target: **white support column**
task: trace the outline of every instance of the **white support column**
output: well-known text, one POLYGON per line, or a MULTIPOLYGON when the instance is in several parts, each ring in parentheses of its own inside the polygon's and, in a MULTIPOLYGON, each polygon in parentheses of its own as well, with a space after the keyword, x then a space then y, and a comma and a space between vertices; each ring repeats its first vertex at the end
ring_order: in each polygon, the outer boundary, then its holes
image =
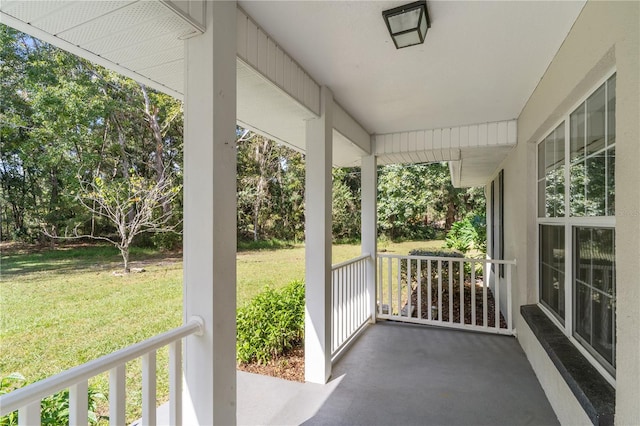
POLYGON ((332 240, 332 134, 333 130, 332 119, 333 96, 329 88, 323 87, 321 91, 321 116, 306 123, 306 146, 305 245, 306 270, 305 277, 306 288, 305 333, 305 380, 314 383, 326 383, 331 375, 331 274, 332 240))
POLYGON ((203 336, 190 336, 185 339, 184 354, 184 382, 183 401, 184 425, 234 425, 236 421, 236 323, 236 124, 236 2, 232 1, 206 2, 206 33, 186 41, 185 60, 184 227, 184 320, 198 315, 204 322, 203 336))
POLYGON ((377 237, 377 159, 375 155, 371 155, 361 158, 361 246, 362 254, 369 253, 372 257, 367 263, 367 292, 369 299, 369 307, 371 315, 370 323, 375 323, 376 319, 376 287, 377 279, 376 275, 377 237))

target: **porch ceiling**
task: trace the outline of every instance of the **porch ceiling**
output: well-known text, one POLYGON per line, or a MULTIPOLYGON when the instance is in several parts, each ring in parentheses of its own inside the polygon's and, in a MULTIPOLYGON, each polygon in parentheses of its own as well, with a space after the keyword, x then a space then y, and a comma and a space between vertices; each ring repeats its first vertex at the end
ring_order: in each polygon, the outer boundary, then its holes
POLYGON ((399 50, 395 49, 381 15, 382 11, 398 5, 396 1, 285 2, 239 0, 240 6, 262 26, 318 83, 331 87, 335 98, 371 135, 508 120, 517 118, 584 5, 584 1, 552 2, 529 1, 517 2, 475 2, 427 1, 431 23, 424 44, 399 50))
MULTIPOLYGON (((397 1, 378 1, 292 2, 239 0, 239 5, 279 48, 286 52, 315 83, 330 87, 343 114, 365 129, 361 133, 384 134, 513 120, 517 117, 582 9, 585 1, 549 2, 462 2, 428 1, 431 26, 423 45, 395 50, 381 16, 383 10, 398 5, 397 1)), ((0 3, 3 22, 177 97, 182 96, 184 81, 184 54, 182 40, 203 32, 203 3, 199 1, 25 1, 5 0, 0 3)), ((251 66, 238 59, 238 119, 242 124, 303 151, 305 120, 314 116, 312 111, 251 66)), ((335 130, 334 165, 354 165, 364 151, 342 134, 335 130)), ((468 168, 474 160, 461 151, 459 167, 468 168)), ((478 167, 474 169, 480 180, 487 177, 478 167)), ((493 152, 483 158, 498 159, 493 152)), ((464 171, 459 175, 465 183, 464 171)))

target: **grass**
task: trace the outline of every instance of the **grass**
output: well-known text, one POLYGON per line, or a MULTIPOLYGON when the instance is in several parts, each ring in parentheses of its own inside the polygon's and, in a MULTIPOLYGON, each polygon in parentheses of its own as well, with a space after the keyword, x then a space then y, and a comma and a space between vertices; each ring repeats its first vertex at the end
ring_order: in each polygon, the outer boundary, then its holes
MULTIPOLYGON (((112 272, 121 268, 119 252, 111 246, 89 245, 30 252, 14 251, 3 253, 0 266, 0 378, 19 371, 31 383, 125 347, 180 325, 182 320, 182 264, 180 255, 169 255, 146 249, 134 249, 132 253, 133 267, 144 266, 145 272, 116 277, 112 272)), ((291 281, 304 278, 304 247, 299 244, 273 244, 257 250, 239 251, 237 258, 237 305, 243 305, 266 286, 280 288, 291 281)), ((130 422, 140 417, 140 390, 141 377, 139 361, 127 365, 128 397, 127 417, 130 422)), ((441 247, 442 241, 381 243, 378 249, 403 254, 414 248, 441 247)), ((158 353, 158 403, 164 402, 168 394, 167 355, 165 350, 158 353)), ((333 264, 359 256, 360 245, 346 244, 333 247, 333 264)), ((108 378, 106 374, 97 377, 90 383, 101 392, 108 395, 108 378)), ((106 402, 101 408, 106 414, 106 402)))

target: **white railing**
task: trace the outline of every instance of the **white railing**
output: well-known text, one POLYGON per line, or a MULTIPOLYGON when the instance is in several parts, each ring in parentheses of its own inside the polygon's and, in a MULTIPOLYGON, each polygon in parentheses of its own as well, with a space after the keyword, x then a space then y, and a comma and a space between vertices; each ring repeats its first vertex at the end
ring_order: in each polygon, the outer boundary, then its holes
POLYGON ((513 334, 511 291, 512 268, 516 261, 447 257, 407 256, 387 254, 378 254, 377 311, 377 318, 407 322, 466 329, 501 334, 513 334), (487 278, 493 270, 491 282, 487 278), (499 277, 503 267, 504 277, 499 277))
POLYGON ((69 425, 88 425, 88 380, 109 370, 109 425, 125 425, 125 363, 142 357, 142 424, 156 425, 156 353, 159 348, 169 346, 169 390, 170 422, 174 425, 180 425, 182 420, 182 339, 188 335, 203 333, 203 322, 198 318, 192 318, 187 324, 128 347, 21 388, 0 397, 0 418, 17 410, 19 425, 40 425, 40 408, 42 399, 65 389, 69 388, 69 425))
POLYGON ((369 298, 367 286, 367 263, 372 259, 368 253, 355 258, 332 266, 332 284, 331 301, 332 305, 331 352, 333 359, 342 350, 363 327, 371 317, 369 298))

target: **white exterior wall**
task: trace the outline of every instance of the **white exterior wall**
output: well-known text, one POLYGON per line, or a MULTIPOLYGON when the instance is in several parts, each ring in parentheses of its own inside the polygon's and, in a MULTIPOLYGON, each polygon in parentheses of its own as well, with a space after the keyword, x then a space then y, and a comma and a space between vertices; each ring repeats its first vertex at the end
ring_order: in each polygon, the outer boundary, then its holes
POLYGON ((536 144, 564 114, 570 113, 573 106, 595 88, 595 84, 612 69, 617 71, 616 106, 616 252, 617 274, 617 343, 616 424, 640 424, 640 330, 637 326, 640 322, 640 287, 637 269, 640 256, 640 121, 640 2, 602 2, 590 1, 586 5, 518 119, 518 145, 505 160, 505 258, 517 258, 518 264, 514 278, 514 308, 518 337, 558 416, 563 423, 583 423, 575 417, 575 399, 567 387, 560 384, 563 380, 519 314, 519 305, 537 303, 536 224, 536 144))

